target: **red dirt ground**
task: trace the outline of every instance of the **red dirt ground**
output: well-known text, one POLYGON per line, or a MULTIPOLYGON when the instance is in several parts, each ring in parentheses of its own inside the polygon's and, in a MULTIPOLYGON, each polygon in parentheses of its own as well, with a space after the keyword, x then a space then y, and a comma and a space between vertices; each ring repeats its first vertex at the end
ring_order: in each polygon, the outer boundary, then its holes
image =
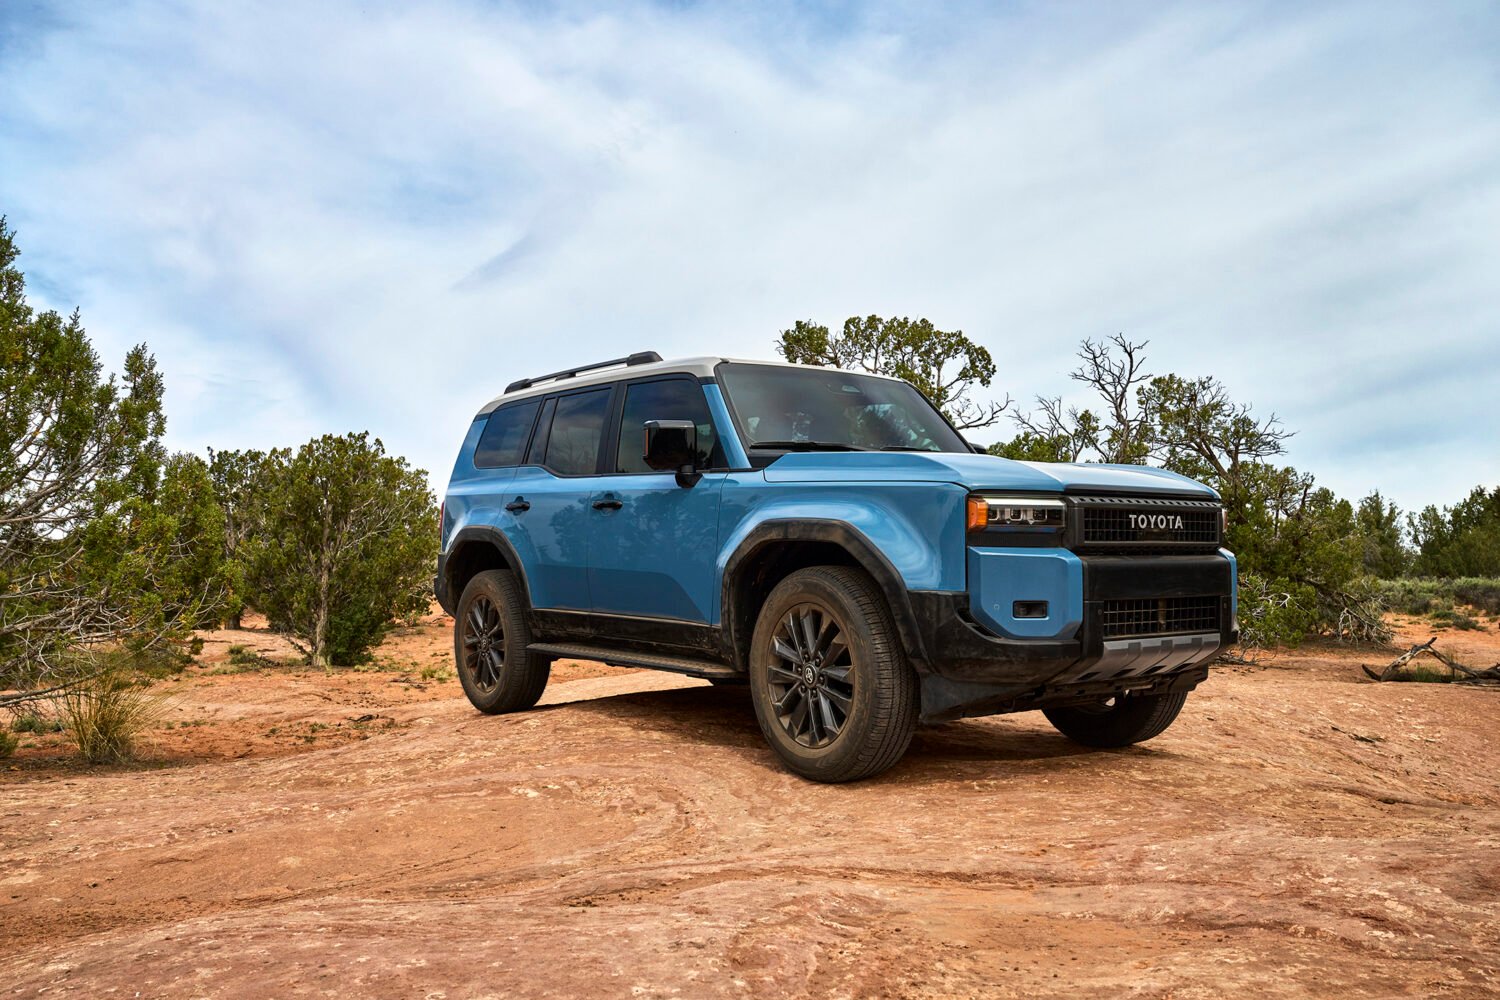
MULTIPOLYGON (((209 633, 201 665, 158 687, 170 700, 145 764, 96 770, 72 762, 61 734, 34 736, 0 770, 0 995, 243 997, 335 996, 952 997, 1500 997, 1500 690, 1433 684, 1372 684, 1357 664, 1384 664, 1393 653, 1316 648, 1280 655, 1269 665, 1218 668, 1163 737, 1127 751, 1089 752, 1062 739, 1036 713, 922 729, 907 759, 885 777, 852 786, 815 786, 781 771, 759 735, 746 692, 663 674, 561 663, 538 710, 487 718, 470 709, 452 675, 448 622, 437 615, 382 645, 376 671, 320 673, 292 667, 230 668, 228 646, 282 658, 291 651, 264 631, 209 633)), ((1494 623, 1479 632, 1444 632, 1439 646, 1476 665, 1500 660, 1494 623)), ((1403 640, 1427 638, 1420 623, 1402 622, 1403 640)))

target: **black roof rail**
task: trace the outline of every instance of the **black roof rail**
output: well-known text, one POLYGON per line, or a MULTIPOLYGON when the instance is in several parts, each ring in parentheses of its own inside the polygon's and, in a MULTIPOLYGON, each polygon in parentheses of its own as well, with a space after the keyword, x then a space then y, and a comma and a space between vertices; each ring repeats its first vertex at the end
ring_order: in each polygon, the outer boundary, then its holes
POLYGON ((663 358, 655 351, 635 352, 628 356, 577 367, 531 378, 520 379, 508 385, 505 390, 505 394, 525 389, 544 382, 559 380, 573 377, 581 373, 619 365, 632 366, 660 362, 663 358))

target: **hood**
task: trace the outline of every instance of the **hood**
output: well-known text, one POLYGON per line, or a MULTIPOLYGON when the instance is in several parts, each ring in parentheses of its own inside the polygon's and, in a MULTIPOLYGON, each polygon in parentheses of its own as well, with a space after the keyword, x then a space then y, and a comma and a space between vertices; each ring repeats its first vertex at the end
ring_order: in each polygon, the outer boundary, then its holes
POLYGON ((826 482, 830 480, 952 483, 971 489, 1042 491, 1049 492, 1098 490, 1113 493, 1169 492, 1218 499, 1217 493, 1203 484, 1171 472, 1146 466, 1075 463, 1021 462, 990 455, 949 453, 883 452, 797 452, 785 454, 763 470, 769 482, 826 482))

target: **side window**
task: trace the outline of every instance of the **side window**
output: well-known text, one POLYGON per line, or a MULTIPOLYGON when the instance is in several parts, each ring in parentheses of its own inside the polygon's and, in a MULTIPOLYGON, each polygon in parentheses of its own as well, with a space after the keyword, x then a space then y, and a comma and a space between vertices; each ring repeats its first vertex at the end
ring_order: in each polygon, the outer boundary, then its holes
POLYGON ((494 468, 514 466, 521 463, 539 405, 539 401, 535 400, 498 409, 491 414, 476 446, 474 457, 474 465, 479 468, 494 468))
POLYGON ((557 398, 543 463, 553 472, 562 475, 589 475, 597 472, 597 461, 611 390, 606 388, 557 398))
POLYGON ((694 379, 671 379, 633 384, 626 387, 617 453, 616 470, 623 473, 644 473, 653 471, 644 462, 644 422, 657 419, 690 420, 697 424, 698 468, 709 468, 724 465, 718 454, 715 430, 701 387, 694 379))

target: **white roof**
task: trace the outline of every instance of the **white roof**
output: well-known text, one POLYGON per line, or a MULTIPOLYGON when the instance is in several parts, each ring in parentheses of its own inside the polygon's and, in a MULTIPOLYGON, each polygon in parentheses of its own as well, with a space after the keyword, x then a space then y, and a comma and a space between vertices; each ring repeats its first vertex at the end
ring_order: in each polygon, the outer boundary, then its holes
MULTIPOLYGON (((704 356, 669 360, 629 366, 622 361, 619 365, 581 373, 575 376, 544 381, 526 388, 502 394, 492 399, 480 409, 478 416, 486 415, 502 404, 562 390, 598 385, 659 374, 688 374, 702 378, 713 378, 716 366, 722 363, 736 363, 795 368, 805 368, 827 371, 832 369, 815 366, 757 359, 743 359, 714 356, 704 356)), ((856 372, 855 374, 868 375, 872 373, 856 372)), ((887 376, 875 375, 871 377, 890 378, 887 376)))

